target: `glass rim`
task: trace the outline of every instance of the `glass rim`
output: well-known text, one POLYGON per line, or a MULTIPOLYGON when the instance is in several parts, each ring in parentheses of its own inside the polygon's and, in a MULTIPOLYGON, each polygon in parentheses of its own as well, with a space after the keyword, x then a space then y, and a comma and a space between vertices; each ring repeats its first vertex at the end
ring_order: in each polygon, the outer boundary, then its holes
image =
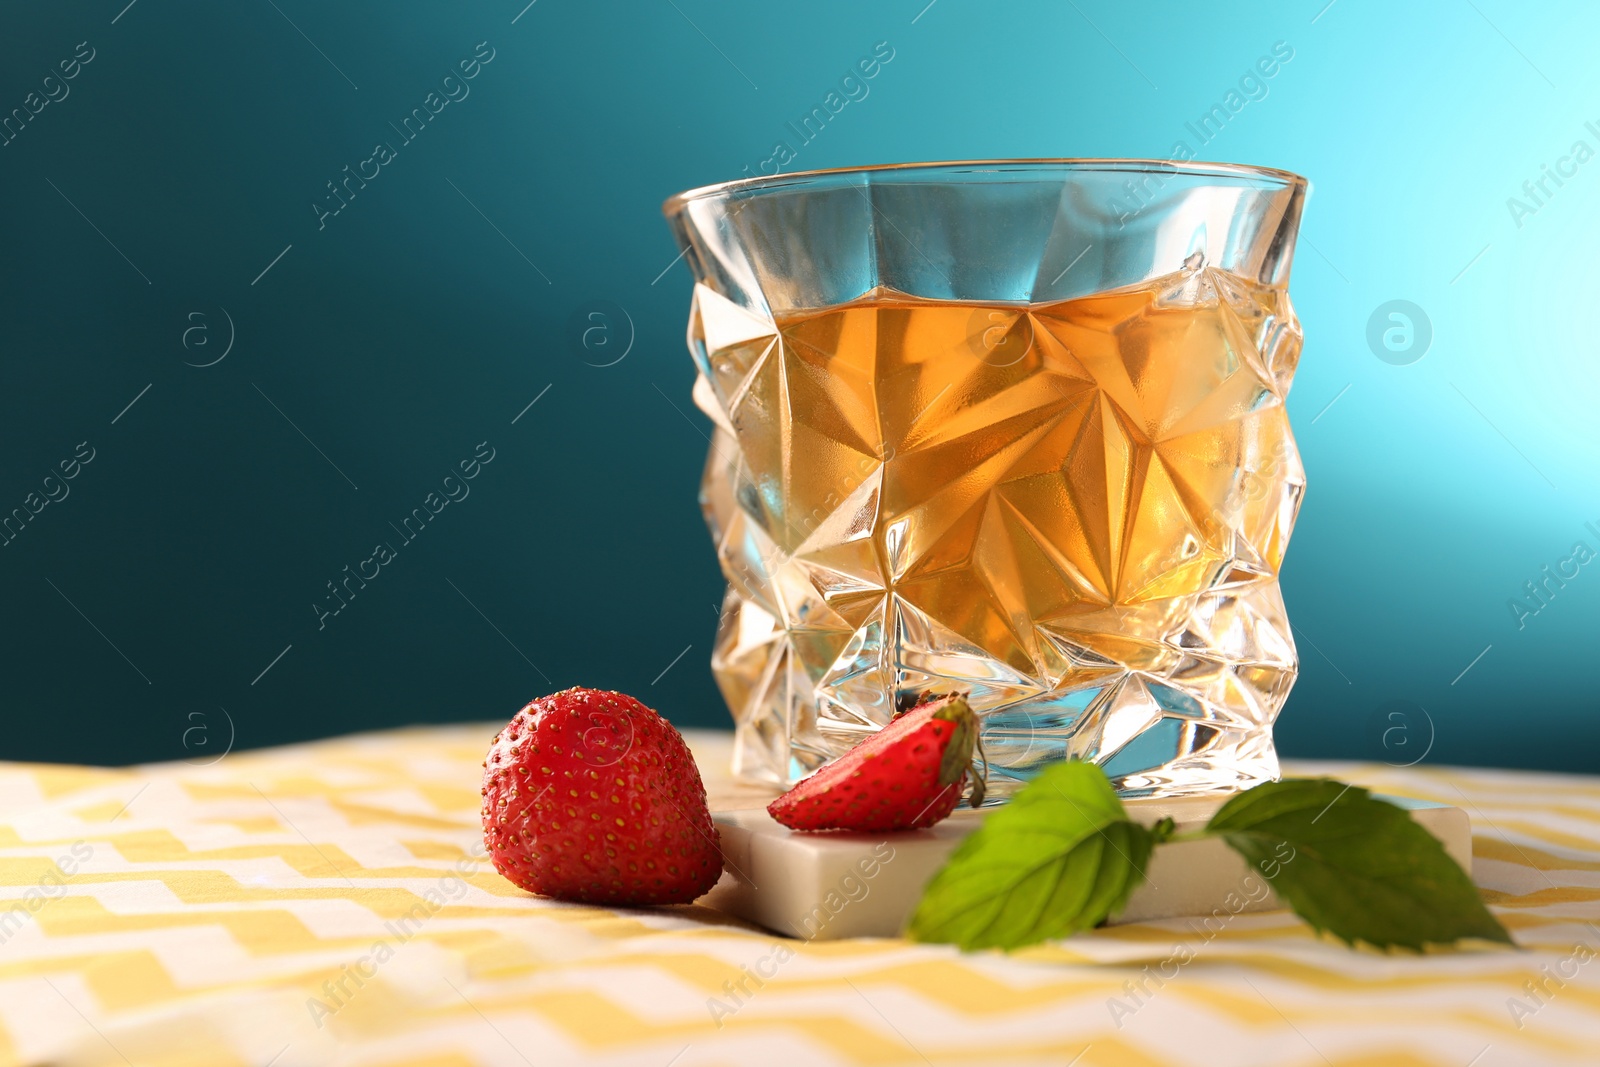
POLYGON ((1253 179, 1303 191, 1310 185, 1306 177, 1284 169, 1223 162, 1193 161, 1178 162, 1170 159, 1109 157, 1105 158, 1030 158, 915 162, 818 169, 736 179, 690 188, 667 198, 662 205, 663 214, 670 218, 693 202, 744 192, 766 192, 793 186, 835 184, 829 180, 851 176, 916 171, 943 171, 953 176, 1011 172, 1024 173, 1055 170, 1159 173, 1197 177, 1253 179))

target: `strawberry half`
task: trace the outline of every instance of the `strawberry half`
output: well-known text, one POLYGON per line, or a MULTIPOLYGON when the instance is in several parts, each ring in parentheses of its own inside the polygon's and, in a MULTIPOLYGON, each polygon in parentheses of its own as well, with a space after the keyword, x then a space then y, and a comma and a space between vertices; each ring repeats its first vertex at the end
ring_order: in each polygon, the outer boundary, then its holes
POLYGON ((710 817, 702 779, 682 736, 652 709, 624 694, 575 687, 531 702, 494 738, 485 760, 482 815, 485 843, 499 873, 525 890, 563 900, 616 905, 688 903, 712 888, 723 871, 718 833, 710 817))
POLYGON ((896 718, 888 725, 772 802, 766 809, 778 823, 796 831, 843 830, 878 832, 927 828, 948 816, 958 805, 964 783, 970 775, 974 785, 971 805, 976 808, 982 801, 985 783, 972 766, 978 735, 978 720, 962 695, 928 702, 896 718))

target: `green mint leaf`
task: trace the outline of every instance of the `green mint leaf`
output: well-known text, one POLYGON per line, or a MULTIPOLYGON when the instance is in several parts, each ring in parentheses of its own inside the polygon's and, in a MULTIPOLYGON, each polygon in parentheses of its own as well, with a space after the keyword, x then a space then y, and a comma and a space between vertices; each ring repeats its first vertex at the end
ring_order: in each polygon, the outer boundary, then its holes
POLYGON ((993 810, 982 827, 965 840, 927 886, 907 929, 911 939, 955 944, 964 949, 996 948, 1013 949, 1091 928, 1121 910, 1143 879, 1153 845, 1172 831, 1169 823, 1153 832, 1129 820, 1102 770, 1090 763, 1068 762, 1049 766, 1004 807, 993 810))
POLYGON ((1326 779, 1289 779, 1257 786, 1229 800, 1211 819, 1206 830, 1219 835, 1273 886, 1278 895, 1315 930, 1330 932, 1352 946, 1359 940, 1380 948, 1401 947, 1420 952, 1425 944, 1446 944, 1472 937, 1513 944, 1509 934, 1484 906, 1471 880, 1440 843, 1401 808, 1371 796, 1367 790, 1326 779))

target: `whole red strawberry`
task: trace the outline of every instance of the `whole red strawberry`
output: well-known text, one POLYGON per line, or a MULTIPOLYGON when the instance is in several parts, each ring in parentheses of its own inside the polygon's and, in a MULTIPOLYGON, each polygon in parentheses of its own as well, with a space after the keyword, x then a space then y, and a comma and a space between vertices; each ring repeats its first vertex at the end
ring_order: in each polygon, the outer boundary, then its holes
MULTIPOLYGON (((927 828, 948 816, 959 802, 963 785, 970 771, 978 732, 976 717, 961 695, 926 703, 906 713, 772 802, 766 810, 781 824, 795 830, 847 830, 875 832, 927 828)), ((982 802, 983 780, 974 773, 973 807, 982 802)))
POLYGON ((653 710, 622 693, 573 688, 529 702, 495 738, 485 759, 482 814, 486 846, 499 873, 530 892, 571 901, 617 905, 688 903, 708 891, 720 877, 722 861, 717 832, 709 815, 703 783, 689 750, 679 733, 653 710))

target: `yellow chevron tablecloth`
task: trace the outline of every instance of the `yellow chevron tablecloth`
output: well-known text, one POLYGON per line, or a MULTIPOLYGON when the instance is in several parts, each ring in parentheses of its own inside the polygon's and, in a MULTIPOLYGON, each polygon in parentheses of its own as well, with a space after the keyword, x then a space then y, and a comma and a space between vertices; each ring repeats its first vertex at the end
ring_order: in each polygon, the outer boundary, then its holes
MULTIPOLYGON (((1291 767, 1464 806, 1474 820, 1475 880, 1524 949, 1385 956, 1315 939, 1287 913, 1238 916, 1213 936, 1182 921, 1111 928, 1007 957, 876 939, 806 945, 781 940, 699 907, 618 912, 535 900, 501 880, 478 850, 479 766, 492 726, 402 730, 226 757, 209 768, 172 764, 126 769, 0 764, 0 1064, 240 1067, 606 1064, 669 1067, 709 1064, 1075 1064, 1079 1067, 1417 1065, 1476 1067, 1600 1063, 1600 778, 1525 773, 1322 764, 1291 767)), ((729 754, 722 734, 690 735, 715 793, 729 754)))

